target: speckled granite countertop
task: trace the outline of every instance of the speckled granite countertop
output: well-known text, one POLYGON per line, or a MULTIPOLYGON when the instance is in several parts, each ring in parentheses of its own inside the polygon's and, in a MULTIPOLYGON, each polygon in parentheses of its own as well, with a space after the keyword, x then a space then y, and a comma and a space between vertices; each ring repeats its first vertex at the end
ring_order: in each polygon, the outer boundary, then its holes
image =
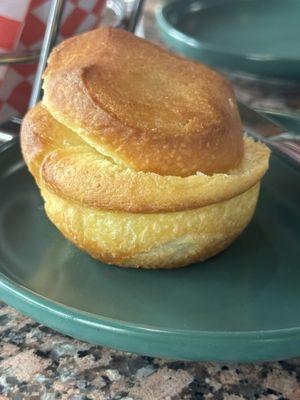
POLYGON ((221 400, 300 400, 300 359, 273 363, 251 364, 237 364, 227 365, 215 363, 170 361, 125 353, 81 342, 60 334, 23 316, 10 307, 0 303, 0 400, 8 399, 19 400, 27 399, 38 400, 68 399, 75 400, 176 400, 185 399, 206 400, 210 399, 221 400))
MULTIPOLYGON (((18 400, 29 399, 44 400, 61 399, 84 400, 92 399, 99 400, 173 400, 186 399, 209 400, 300 400, 300 359, 260 364, 234 364, 228 365, 204 362, 189 362, 171 361, 140 356, 91 345, 60 334, 23 316, 10 307, 0 302, 0 400, 9 399, 18 400)), ((249 92, 247 84, 237 82, 236 89, 249 104, 266 103, 278 108, 300 109, 300 101, 283 102, 275 99, 271 92, 257 85, 252 84, 249 92)), ((153 27, 153 8, 159 1, 148 1, 145 18, 145 35, 156 42, 159 36, 153 27)))

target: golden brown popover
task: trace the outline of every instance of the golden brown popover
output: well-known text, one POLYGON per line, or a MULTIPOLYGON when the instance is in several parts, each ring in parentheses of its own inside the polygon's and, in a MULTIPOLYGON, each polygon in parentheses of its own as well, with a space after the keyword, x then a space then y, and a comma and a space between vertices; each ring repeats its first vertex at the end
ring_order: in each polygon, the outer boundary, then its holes
POLYGON ((202 65, 182 58, 125 31, 109 28, 100 29, 66 40, 52 51, 44 77, 44 96, 42 102, 28 112, 22 125, 21 144, 24 158, 41 191, 48 217, 68 239, 97 259, 122 266, 150 268, 176 268, 210 257, 228 246, 244 229, 253 215, 258 197, 260 180, 268 168, 269 152, 267 147, 244 136, 233 91, 227 81, 217 73, 202 65))

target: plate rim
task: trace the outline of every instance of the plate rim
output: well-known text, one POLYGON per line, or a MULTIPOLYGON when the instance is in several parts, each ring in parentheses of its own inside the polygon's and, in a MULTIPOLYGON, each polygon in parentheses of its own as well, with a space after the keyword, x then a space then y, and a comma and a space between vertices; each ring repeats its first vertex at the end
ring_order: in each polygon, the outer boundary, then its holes
MULTIPOLYGON (((141 323, 135 323, 103 316, 76 308, 46 297, 23 285, 1 272, 0 273, 0 289, 13 293, 17 297, 26 299, 30 302, 31 298, 36 299, 35 303, 45 305, 49 303, 53 304, 53 308, 47 307, 47 309, 56 312, 54 308, 65 310, 71 315, 79 314, 83 316, 85 321, 96 320, 101 323, 113 326, 114 325, 126 326, 130 330, 135 330, 143 332, 154 332, 166 334, 188 336, 211 336, 220 337, 229 336, 227 337, 243 336, 246 338, 254 336, 264 336, 271 335, 266 339, 270 340, 272 335, 274 335, 274 339, 277 335, 282 335, 282 333, 293 334, 300 334, 300 326, 280 329, 265 329, 253 331, 213 331, 199 330, 183 329, 161 328, 141 323)), ((109 266, 112 268, 118 268, 115 266, 109 266)))
MULTIPOLYGON (((206 41, 195 38, 181 31, 174 26, 165 15, 166 12, 170 11, 174 5, 182 4, 181 0, 173 0, 165 4, 161 5, 156 9, 155 14, 156 20, 160 28, 164 34, 174 39, 182 44, 187 45, 190 47, 201 51, 202 50, 232 57, 240 57, 249 61, 266 62, 284 62, 282 63, 293 62, 300 63, 300 56, 296 57, 287 57, 267 55, 267 57, 261 54, 249 53, 244 53, 232 51, 224 51, 220 46, 214 45, 206 41)), ((207 6, 203 8, 217 6, 217 4, 213 4, 207 5, 207 0, 198 0, 199 4, 203 3, 207 6)), ((196 0, 187 0, 184 7, 187 7, 196 0)))
POLYGON ((173 359, 196 361, 246 362, 270 361, 300 356, 300 328, 287 328, 273 331, 231 332, 188 331, 184 332, 164 329, 156 329, 115 320, 80 310, 78 313, 71 307, 57 302, 32 291, 7 278, 4 274, 0 273, 0 299, 32 319, 61 333, 83 341, 143 355, 173 359), (282 347, 288 344, 293 346, 282 355, 282 347), (175 347, 168 347, 176 341, 175 347))

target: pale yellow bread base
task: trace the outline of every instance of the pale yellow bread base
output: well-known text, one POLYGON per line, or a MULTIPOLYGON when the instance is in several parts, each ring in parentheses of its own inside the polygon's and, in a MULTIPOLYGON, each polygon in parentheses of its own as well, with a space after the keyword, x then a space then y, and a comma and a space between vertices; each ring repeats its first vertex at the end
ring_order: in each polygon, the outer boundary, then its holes
POLYGON ((226 248, 243 230, 252 218, 257 202, 259 191, 259 182, 256 185, 245 192, 228 200, 192 210, 162 213, 133 213, 102 210, 85 207, 60 197, 43 187, 42 194, 45 201, 45 209, 49 218, 65 236, 72 242, 95 258, 107 263, 126 267, 161 268, 172 268, 181 267, 197 261, 202 261, 226 248))

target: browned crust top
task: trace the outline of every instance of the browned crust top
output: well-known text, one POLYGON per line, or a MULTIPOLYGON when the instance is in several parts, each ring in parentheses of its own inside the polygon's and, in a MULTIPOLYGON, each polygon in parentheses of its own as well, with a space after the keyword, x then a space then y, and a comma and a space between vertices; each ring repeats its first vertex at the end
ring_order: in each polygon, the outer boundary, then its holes
POLYGON ((227 81, 217 73, 200 64, 179 57, 155 45, 124 31, 110 28, 102 28, 67 40, 52 51, 45 75, 43 102, 52 115, 63 124, 77 132, 81 137, 99 151, 110 157, 117 163, 137 171, 152 172, 162 175, 185 176, 192 175, 199 171, 208 174, 227 171, 238 166, 243 156, 243 141, 241 124, 233 91, 227 81))

